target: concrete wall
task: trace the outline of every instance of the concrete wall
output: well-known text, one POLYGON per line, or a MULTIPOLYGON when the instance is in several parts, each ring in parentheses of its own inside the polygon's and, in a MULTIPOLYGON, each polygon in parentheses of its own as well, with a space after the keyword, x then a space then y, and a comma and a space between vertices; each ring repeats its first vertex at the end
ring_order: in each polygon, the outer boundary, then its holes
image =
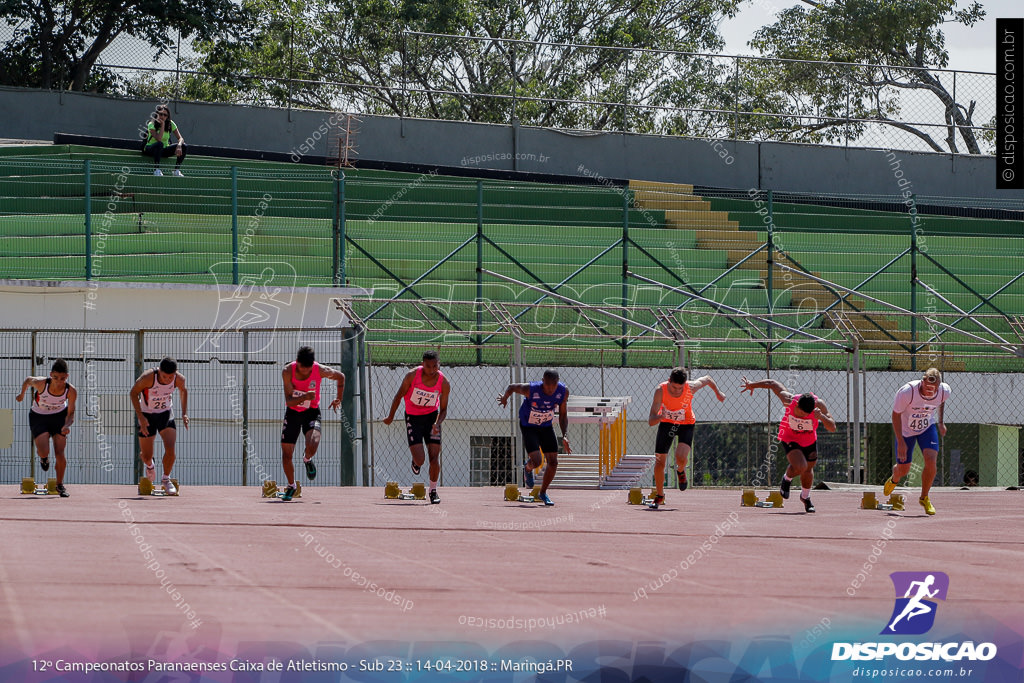
MULTIPOLYGON (((644 179, 738 189, 762 188, 780 191, 849 194, 895 194, 901 190, 883 151, 795 144, 689 140, 681 138, 612 133, 583 134, 514 126, 363 116, 357 139, 359 158, 390 162, 617 178, 644 179)), ((329 129, 332 113, 211 104, 180 103, 173 106, 173 114, 188 143, 320 156, 328 154, 326 138, 314 132, 329 129)), ((55 132, 133 139, 154 103, 86 94, 0 88, 0 137, 51 140, 55 132)), ((951 156, 931 153, 897 152, 901 170, 911 190, 921 196, 1024 199, 1024 191, 996 191, 994 157, 951 156)))

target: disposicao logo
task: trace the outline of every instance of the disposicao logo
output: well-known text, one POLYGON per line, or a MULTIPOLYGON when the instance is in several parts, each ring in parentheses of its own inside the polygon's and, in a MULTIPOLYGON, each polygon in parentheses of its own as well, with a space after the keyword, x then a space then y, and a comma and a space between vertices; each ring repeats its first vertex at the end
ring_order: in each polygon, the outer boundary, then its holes
POLYGON ((896 592, 895 606, 888 623, 880 634, 918 635, 923 634, 930 630, 934 624, 938 604, 936 600, 945 601, 949 586, 949 576, 942 572, 895 572, 890 575, 896 592))
MULTIPOLYGON (((942 572, 895 572, 890 575, 896 594, 894 608, 880 635, 920 635, 928 632, 934 625, 939 600, 945 601, 949 587, 949 576, 942 572)), ((996 645, 988 642, 976 644, 972 641, 962 642, 897 642, 833 643, 832 661, 849 660, 880 660, 893 655, 899 660, 936 661, 989 661, 997 655, 996 645)))

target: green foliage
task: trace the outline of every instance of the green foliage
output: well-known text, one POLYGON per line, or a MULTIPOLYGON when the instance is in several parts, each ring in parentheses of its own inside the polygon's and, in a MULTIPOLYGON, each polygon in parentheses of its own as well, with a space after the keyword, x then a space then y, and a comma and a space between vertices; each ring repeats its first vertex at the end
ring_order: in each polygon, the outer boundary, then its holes
POLYGON ((65 82, 70 90, 94 90, 104 92, 112 90, 118 80, 111 72, 94 67, 102 54, 118 37, 127 36, 145 40, 154 50, 157 57, 172 48, 178 34, 185 38, 211 39, 230 35, 243 16, 232 0, 0 0, 0 17, 15 27, 11 37, 0 52, 0 84, 27 87, 52 88, 65 82))
POLYGON ((958 134, 970 153, 980 153, 972 119, 975 103, 956 103, 946 86, 951 77, 928 70, 948 66, 948 57, 941 25, 950 21, 970 26, 986 15, 978 1, 958 10, 955 0, 837 0, 810 3, 811 8, 796 6, 780 12, 775 23, 758 30, 749 44, 765 55, 783 60, 816 60, 828 63, 819 65, 779 61, 761 72, 761 96, 770 99, 784 93, 792 99, 791 112, 815 118, 794 119, 790 138, 811 141, 857 138, 866 126, 828 120, 834 118, 860 118, 898 127, 918 137, 936 151, 958 151, 958 134), (913 90, 928 92, 935 96, 947 128, 947 139, 938 141, 933 137, 939 128, 922 129, 897 121, 901 105, 901 93, 913 90), (839 65, 832 62, 862 63, 876 66, 839 65))
POLYGON ((723 47, 716 25, 720 18, 734 13, 740 0, 689 0, 671 5, 655 0, 609 0, 601 5, 573 0, 535 0, 531 2, 446 0, 320 0, 282 5, 259 0, 248 0, 246 6, 254 20, 242 40, 201 44, 196 69, 215 74, 220 96, 229 100, 328 108, 506 123, 514 116, 525 124, 602 129, 624 127, 654 130, 660 126, 657 113, 629 111, 624 103, 674 107, 697 105, 714 82, 716 65, 710 59, 651 53, 639 55, 574 45, 636 47, 667 51, 709 51, 723 47), (457 40, 434 36, 404 35, 404 31, 501 38, 535 43, 457 40), (289 90, 274 82, 232 79, 233 72, 280 80, 291 77, 305 80, 289 90), (568 104, 556 100, 585 99, 598 104, 568 104), (507 95, 508 99, 482 96, 493 93, 507 95))

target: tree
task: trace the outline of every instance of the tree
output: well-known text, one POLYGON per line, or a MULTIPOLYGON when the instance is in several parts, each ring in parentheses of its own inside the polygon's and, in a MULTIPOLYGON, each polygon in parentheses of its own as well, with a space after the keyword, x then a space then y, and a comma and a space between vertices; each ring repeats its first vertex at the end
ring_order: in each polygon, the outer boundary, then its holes
POLYGON ((791 60, 818 60, 828 63, 817 65, 788 62, 772 62, 760 70, 767 91, 789 94, 792 112, 821 119, 793 119, 792 135, 805 139, 834 139, 861 134, 867 125, 847 122, 847 115, 903 130, 918 137, 936 152, 958 152, 958 138, 970 154, 980 154, 978 136, 973 129, 975 100, 965 104, 955 101, 948 87, 950 76, 932 71, 949 65, 941 25, 951 22, 971 26, 986 15, 978 1, 958 10, 955 0, 801 0, 810 8, 798 6, 781 11, 775 23, 756 32, 750 45, 769 57, 791 60), (901 106, 900 92, 918 91, 932 94, 941 108, 946 132, 945 139, 937 140, 925 128, 894 119, 901 106), (875 66, 843 65, 838 62, 856 62, 875 66))
POLYGON ((200 44, 196 69, 209 74, 238 101, 258 99, 269 104, 358 109, 368 112, 507 123, 513 116, 527 124, 600 129, 623 126, 628 115, 631 128, 659 126, 657 113, 630 109, 625 104, 684 106, 697 102, 714 78, 714 65, 708 59, 668 54, 672 51, 712 51, 724 45, 716 28, 721 17, 733 14, 742 0, 681 0, 672 4, 656 0, 607 0, 597 3, 580 0, 487 0, 319 0, 281 5, 264 0, 247 0, 254 22, 245 41, 200 44), (667 87, 668 76, 685 76, 688 88, 667 87), (663 52, 631 53, 597 46, 646 48, 663 52), (485 38, 481 40, 408 34, 404 31, 485 38), (260 74, 265 80, 238 80, 231 73, 260 74), (573 104, 565 100, 586 100, 593 103, 573 104), (300 79, 283 88, 282 80, 300 79))
POLYGON ((109 89, 115 80, 110 72, 95 69, 100 56, 119 37, 128 36, 144 40, 161 55, 174 45, 172 36, 178 32, 185 38, 209 39, 230 36, 242 19, 242 11, 230 0, 0 0, 0 18, 15 26, 13 36, 0 52, 0 61, 16 67, 0 71, 3 84, 27 87, 53 88, 61 74, 67 74, 70 90, 82 90, 89 86, 99 89, 109 89))

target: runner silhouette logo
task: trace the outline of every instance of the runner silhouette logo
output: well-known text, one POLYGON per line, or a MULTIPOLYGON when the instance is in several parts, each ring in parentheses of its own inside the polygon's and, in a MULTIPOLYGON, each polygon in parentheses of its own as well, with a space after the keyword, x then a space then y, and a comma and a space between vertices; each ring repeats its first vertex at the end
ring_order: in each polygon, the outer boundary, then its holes
POLYGON ((949 584, 949 576, 942 572, 894 572, 889 576, 893 582, 896 596, 893 612, 881 634, 917 635, 924 634, 932 628, 936 615, 938 600, 946 600, 949 584))

